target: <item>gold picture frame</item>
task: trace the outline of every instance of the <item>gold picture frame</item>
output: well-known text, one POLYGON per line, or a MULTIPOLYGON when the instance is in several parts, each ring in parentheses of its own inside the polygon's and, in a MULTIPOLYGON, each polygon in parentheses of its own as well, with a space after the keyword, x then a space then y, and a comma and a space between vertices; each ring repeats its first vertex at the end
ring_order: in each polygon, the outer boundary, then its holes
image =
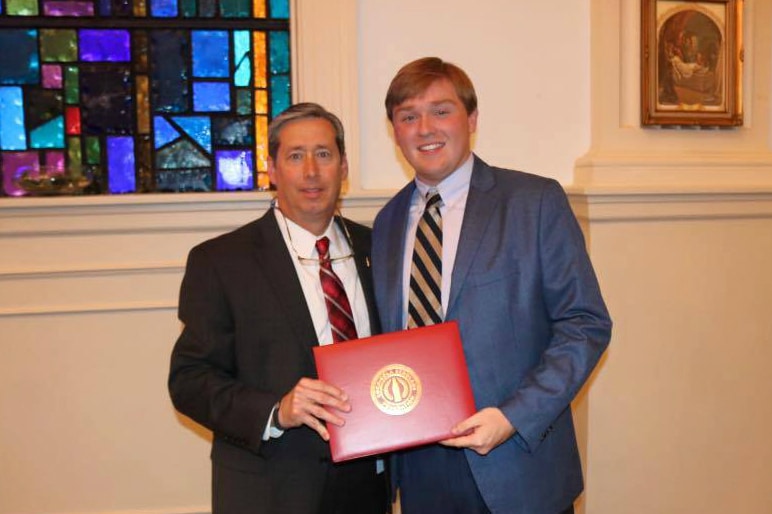
POLYGON ((644 126, 680 126, 719 127, 738 126, 743 125, 742 84, 743 47, 742 42, 742 0, 714 0, 704 1, 682 0, 641 0, 641 121, 644 126))

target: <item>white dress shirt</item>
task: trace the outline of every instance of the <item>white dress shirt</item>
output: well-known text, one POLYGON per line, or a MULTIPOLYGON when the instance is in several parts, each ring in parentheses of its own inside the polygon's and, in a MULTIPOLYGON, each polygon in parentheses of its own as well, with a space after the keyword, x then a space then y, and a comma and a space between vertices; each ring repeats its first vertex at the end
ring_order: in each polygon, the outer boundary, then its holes
MULTIPOLYGON (((333 270, 342 282, 351 306, 358 337, 363 338, 371 335, 370 319, 362 285, 356 267, 353 251, 343 230, 332 220, 322 235, 317 236, 285 217, 279 208, 274 208, 276 220, 294 264, 313 323, 319 344, 324 345, 333 343, 332 331, 320 278, 319 256, 315 246, 318 239, 325 236, 330 240, 329 250, 330 258, 351 256, 332 263, 333 270)), ((271 427, 270 421, 274 408, 271 413, 263 435, 264 440, 282 435, 283 431, 271 427)))

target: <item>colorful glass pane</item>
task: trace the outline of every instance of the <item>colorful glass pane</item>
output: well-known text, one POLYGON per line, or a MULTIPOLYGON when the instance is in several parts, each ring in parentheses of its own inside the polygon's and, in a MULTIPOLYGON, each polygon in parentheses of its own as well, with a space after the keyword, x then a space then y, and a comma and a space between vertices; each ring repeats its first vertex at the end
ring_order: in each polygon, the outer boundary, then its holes
POLYGON ((271 17, 279 19, 289 19, 289 0, 270 0, 271 17))
POLYGON ((7 12, 9 15, 24 16, 38 16, 38 5, 36 0, 6 0, 7 12))
POLYGON ((291 103, 291 71, 288 0, 0 0, 0 49, 0 65, 0 196, 25 194, 15 186, 21 168, 37 170, 43 164, 71 173, 89 173, 95 180, 85 193, 118 194, 135 192, 267 189, 267 122, 291 103))
POLYGON ((22 89, 19 87, 0 87, 0 150, 25 150, 27 147, 27 138, 23 121, 24 115, 22 89))
POLYGON ((91 30, 85 29, 80 31, 79 46, 81 61, 94 62, 108 61, 115 62, 123 62, 130 61, 130 38, 128 30, 91 30))
POLYGON ((254 185, 252 152, 247 150, 240 151, 220 151, 216 153, 217 169, 217 190, 246 190, 253 189, 254 185))
POLYGON ((130 137, 107 137, 107 165, 109 189, 113 193, 123 193, 134 192, 136 188, 135 161, 134 150, 134 139, 130 137))
POLYGON ((20 29, 16 30, 0 30, 0 85, 7 84, 19 85, 24 84, 36 84, 39 78, 39 58, 37 44, 37 30, 20 29))
POLYGON ((199 78, 225 78, 230 76, 229 33, 225 31, 193 31, 192 38, 193 76, 199 78))
POLYGON ((94 7, 92 2, 72 1, 63 1, 47 0, 44 4, 44 14, 47 16, 93 16, 94 12, 94 7))

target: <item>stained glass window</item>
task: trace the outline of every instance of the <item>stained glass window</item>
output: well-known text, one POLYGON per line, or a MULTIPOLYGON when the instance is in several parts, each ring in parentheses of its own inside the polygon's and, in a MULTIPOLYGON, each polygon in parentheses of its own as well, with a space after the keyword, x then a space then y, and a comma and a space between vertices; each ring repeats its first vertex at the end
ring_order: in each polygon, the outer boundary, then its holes
POLYGON ((11 196, 51 192, 106 194, 267 189, 267 128, 269 120, 291 104, 289 23, 289 0, 0 0, 0 195, 11 196))

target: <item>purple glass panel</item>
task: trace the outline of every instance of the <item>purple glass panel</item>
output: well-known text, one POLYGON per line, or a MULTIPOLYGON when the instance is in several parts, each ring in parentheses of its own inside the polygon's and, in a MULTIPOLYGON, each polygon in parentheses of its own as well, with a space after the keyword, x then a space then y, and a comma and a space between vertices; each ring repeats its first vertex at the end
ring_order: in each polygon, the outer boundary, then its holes
POLYGON ((27 169, 39 169, 39 162, 37 152, 4 152, 2 156, 3 178, 3 186, 6 194, 10 196, 22 196, 25 192, 14 183, 15 177, 27 169))
POLYGON ((136 181, 134 147, 134 141, 132 137, 107 137, 107 153, 108 183, 110 192, 115 194, 136 192, 136 181))
POLYGON ((236 150, 232 151, 216 151, 216 189, 220 191, 227 190, 249 190, 253 189, 253 175, 252 152, 244 150, 236 150))
POLYGON ((45 161, 47 166, 52 167, 58 170, 64 170, 65 166, 65 159, 64 152, 60 151, 45 151, 45 161))
POLYGON ((91 62, 101 62, 105 61, 114 62, 127 62, 131 60, 130 37, 128 30, 104 30, 84 29, 80 31, 79 48, 81 60, 91 62))
POLYGON ((48 16, 70 16, 74 17, 83 16, 93 16, 94 12, 93 3, 81 1, 64 1, 50 0, 44 3, 44 14, 48 16))
POLYGON ((42 82, 44 88, 55 89, 62 89, 62 69, 60 65, 48 64, 44 64, 42 67, 42 82))

